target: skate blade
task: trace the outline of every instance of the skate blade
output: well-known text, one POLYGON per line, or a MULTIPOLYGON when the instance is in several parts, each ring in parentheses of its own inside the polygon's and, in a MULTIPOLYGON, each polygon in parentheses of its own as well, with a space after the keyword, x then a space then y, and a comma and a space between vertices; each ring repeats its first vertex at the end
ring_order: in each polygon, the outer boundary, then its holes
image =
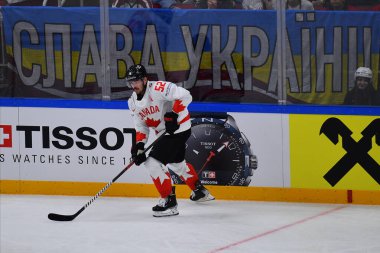
POLYGON ((176 207, 174 208, 173 208, 163 211, 155 211, 153 214, 154 217, 161 217, 174 216, 179 214, 179 213, 176 207))

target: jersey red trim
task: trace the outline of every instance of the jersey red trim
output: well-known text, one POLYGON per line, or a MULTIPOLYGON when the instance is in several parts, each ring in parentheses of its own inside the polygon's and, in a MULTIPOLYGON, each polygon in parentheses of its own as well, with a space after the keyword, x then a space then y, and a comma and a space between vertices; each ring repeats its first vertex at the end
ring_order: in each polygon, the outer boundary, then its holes
POLYGON ((136 142, 140 142, 144 140, 144 138, 145 140, 147 136, 145 136, 147 135, 141 132, 138 132, 137 130, 136 135, 136 142))
POLYGON ((184 110, 187 107, 182 104, 182 100, 175 100, 174 104, 173 105, 172 111, 178 114, 184 110))
POLYGON ((189 120, 190 119, 190 115, 188 113, 187 116, 178 123, 181 124, 189 120))

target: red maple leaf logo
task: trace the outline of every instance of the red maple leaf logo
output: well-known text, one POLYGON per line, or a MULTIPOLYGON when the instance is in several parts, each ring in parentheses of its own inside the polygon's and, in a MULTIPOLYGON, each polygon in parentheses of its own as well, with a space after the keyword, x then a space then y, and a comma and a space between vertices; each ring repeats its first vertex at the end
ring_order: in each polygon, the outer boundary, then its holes
POLYGON ((145 134, 141 132, 138 132, 137 130, 136 135, 136 142, 139 142, 144 140, 145 138, 146 140, 146 134, 145 134))
POLYGON ((154 127, 154 128, 158 126, 159 125, 161 121, 159 120, 160 119, 156 120, 150 118, 147 118, 145 121, 146 125, 149 127, 154 127))
POLYGON ((186 107, 182 104, 182 100, 175 100, 174 104, 173 105, 173 110, 172 108, 173 112, 174 112, 178 114, 183 111, 186 107))

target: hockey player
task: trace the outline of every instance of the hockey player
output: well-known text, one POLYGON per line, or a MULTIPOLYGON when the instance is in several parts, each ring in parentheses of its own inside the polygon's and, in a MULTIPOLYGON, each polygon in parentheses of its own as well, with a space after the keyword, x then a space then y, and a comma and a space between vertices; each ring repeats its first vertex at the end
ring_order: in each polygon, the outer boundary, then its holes
POLYGON ((127 72, 127 80, 134 91, 132 95, 128 101, 128 105, 134 121, 136 132, 136 147, 131 150, 132 156, 135 160, 135 164, 139 166, 143 163, 148 170, 153 182, 161 197, 158 204, 152 208, 155 217, 178 215, 177 204, 175 192, 175 188, 172 184, 171 177, 168 168, 175 173, 189 186, 192 191, 190 199, 199 202, 213 200, 214 198, 204 186, 199 181, 196 171, 191 165, 186 163, 185 158, 186 141, 191 134, 191 122, 189 113, 187 108, 192 100, 191 94, 185 89, 181 87, 177 87, 174 83, 163 81, 148 81, 146 70, 143 65, 138 64, 130 67, 127 72), (149 136, 149 129, 154 130, 155 134, 159 135, 166 131, 166 135, 154 145, 148 157, 142 152, 149 136))

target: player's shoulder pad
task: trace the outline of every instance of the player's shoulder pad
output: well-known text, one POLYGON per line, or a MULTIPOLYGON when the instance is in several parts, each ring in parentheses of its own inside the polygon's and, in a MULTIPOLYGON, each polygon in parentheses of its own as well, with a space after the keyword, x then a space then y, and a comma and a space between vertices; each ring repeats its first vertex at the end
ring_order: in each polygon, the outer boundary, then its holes
POLYGON ((175 84, 171 82, 167 81, 152 81, 151 83, 150 81, 148 87, 151 94, 158 94, 166 96, 169 94, 171 89, 175 84))

